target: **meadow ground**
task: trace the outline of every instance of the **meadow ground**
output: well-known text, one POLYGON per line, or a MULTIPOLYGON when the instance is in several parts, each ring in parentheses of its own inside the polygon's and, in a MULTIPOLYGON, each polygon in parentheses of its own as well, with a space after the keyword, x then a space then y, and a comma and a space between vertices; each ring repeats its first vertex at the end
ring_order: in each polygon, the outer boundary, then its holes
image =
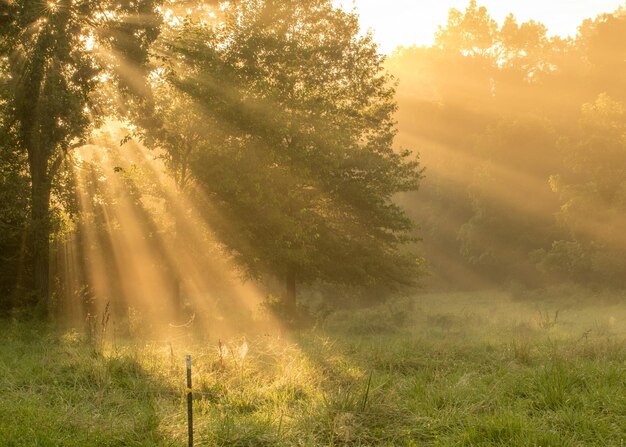
POLYGON ((89 344, 79 333, 8 320, 0 320, 0 446, 186 446, 185 353, 193 355, 195 439, 198 446, 572 446, 626 447, 626 299, 605 294, 555 297, 530 294, 514 297, 502 292, 424 294, 413 299, 395 300, 369 309, 336 312, 312 329, 295 332, 227 340, 219 348, 217 339, 194 341, 184 337, 170 342, 141 339, 89 344))

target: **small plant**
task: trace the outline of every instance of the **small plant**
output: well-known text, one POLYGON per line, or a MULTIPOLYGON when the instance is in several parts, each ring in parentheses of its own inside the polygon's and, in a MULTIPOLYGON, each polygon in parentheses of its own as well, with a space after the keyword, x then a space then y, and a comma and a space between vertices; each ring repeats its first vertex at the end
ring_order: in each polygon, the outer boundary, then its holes
POLYGON ((515 338, 510 344, 510 349, 514 359, 518 361, 519 363, 527 365, 530 364, 531 356, 531 349, 529 341, 527 339, 519 338, 515 338))
POLYGON ((175 370, 176 372, 177 361, 172 343, 170 340, 169 344, 170 362, 170 371, 174 372, 175 370))
POLYGON ((133 307, 128 307, 128 332, 131 337, 138 337, 142 332, 143 323, 143 319, 141 314, 138 310, 133 307))
POLYGON ((221 340, 218 340, 218 360, 220 368, 223 369, 225 366, 225 359, 229 352, 229 350, 227 346, 221 340))
POLYGON ((581 382, 575 371, 570 370, 560 363, 555 363, 537 373, 534 378, 534 393, 533 405, 538 410, 557 410, 563 407, 571 404, 572 396, 575 396, 574 390, 581 382))
POLYGON ((245 336, 241 345, 238 350, 238 351, 242 369, 243 368, 244 362, 248 352, 249 349, 245 336))
POLYGON ((104 337, 107 329, 111 314, 110 311, 110 301, 108 301, 105 306, 102 317, 100 322, 101 334, 104 339, 104 337))
POLYGON ((246 340, 244 336, 243 341, 238 350, 239 357, 240 363, 240 368, 241 390, 242 398, 243 398, 244 388, 244 367, 245 359, 247 355, 249 348, 246 340))
POLYGON ((88 313, 86 318, 87 334, 87 340, 92 346, 96 354, 101 353, 103 348, 107 330, 111 315, 110 310, 110 302, 107 302, 103 311, 102 316, 99 321, 96 314, 93 315, 88 313))
POLYGON ((539 317, 538 318, 538 325, 543 329, 548 330, 554 327, 557 323, 560 311, 558 308, 553 314, 548 311, 543 312, 538 310, 539 317))
POLYGON ((352 443, 356 438, 360 428, 359 423, 354 413, 350 412, 341 412, 336 415, 333 420, 333 434, 341 441, 345 443, 352 443))
POLYGON ((97 328, 96 321, 96 315, 92 315, 91 313, 87 313, 85 318, 86 334, 87 341, 89 344, 93 344, 96 337, 97 328))

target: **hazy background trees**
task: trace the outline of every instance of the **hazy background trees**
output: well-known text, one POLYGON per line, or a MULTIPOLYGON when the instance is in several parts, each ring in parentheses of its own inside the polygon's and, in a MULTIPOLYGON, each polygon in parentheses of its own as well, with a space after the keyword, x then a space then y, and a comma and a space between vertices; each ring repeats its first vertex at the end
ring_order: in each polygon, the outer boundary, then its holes
POLYGON ((465 11, 451 10, 447 24, 441 27, 434 46, 427 48, 405 48, 397 50, 386 63, 392 73, 399 78, 399 143, 419 151, 427 169, 421 192, 401 199, 422 226, 424 252, 432 267, 432 284, 471 287, 515 282, 534 287, 567 280, 598 286, 622 286, 624 274, 624 239, 618 235, 624 215, 622 195, 625 163, 624 130, 626 11, 621 10, 584 21, 575 40, 548 36, 546 28, 535 22, 519 23, 510 15, 500 27, 485 10, 472 0, 465 11))

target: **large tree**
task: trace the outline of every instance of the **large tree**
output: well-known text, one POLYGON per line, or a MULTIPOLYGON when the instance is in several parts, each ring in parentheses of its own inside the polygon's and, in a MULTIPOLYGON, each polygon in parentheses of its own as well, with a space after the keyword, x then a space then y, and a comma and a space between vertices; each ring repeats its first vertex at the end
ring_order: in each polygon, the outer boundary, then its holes
POLYGON ((394 80, 383 70, 383 59, 369 35, 360 36, 357 17, 335 8, 329 0, 240 1, 225 8, 223 21, 217 28, 188 23, 169 44, 169 85, 187 99, 173 102, 164 97, 157 103, 164 116, 179 118, 166 122, 158 135, 171 160, 186 160, 197 184, 206 195, 206 214, 217 236, 252 277, 272 274, 284 280, 287 308, 295 308, 296 284, 320 280, 339 283, 368 284, 380 282, 392 285, 415 283, 419 258, 403 250, 402 245, 411 239, 412 223, 392 199, 396 193, 416 189, 420 178, 419 164, 407 151, 397 152, 392 148, 395 132, 394 80), (191 115, 195 121, 193 151, 179 135, 191 115), (190 102, 197 106, 182 120, 190 102))
POLYGON ((34 286, 35 296, 44 311, 49 292, 50 197, 53 183, 67 152, 84 141, 93 125, 104 110, 102 98, 95 94, 106 78, 101 75, 108 70, 110 78, 118 80, 124 91, 142 94, 141 68, 147 62, 146 50, 157 34, 159 21, 155 10, 156 0, 119 1, 99 0, 53 0, 45 2, 15 0, 0 3, 0 54, 9 71, 6 129, 12 134, 16 150, 27 154, 31 186, 31 225, 34 286))

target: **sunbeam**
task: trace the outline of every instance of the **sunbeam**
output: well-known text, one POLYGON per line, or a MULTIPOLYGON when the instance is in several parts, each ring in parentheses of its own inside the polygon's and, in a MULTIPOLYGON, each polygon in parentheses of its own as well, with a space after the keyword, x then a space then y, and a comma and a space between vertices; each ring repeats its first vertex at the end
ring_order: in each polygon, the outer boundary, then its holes
MULTIPOLYGON (((137 141, 131 141, 120 147, 118 142, 128 133, 121 123, 107 122, 92 139, 94 144, 80 148, 76 154, 76 178, 81 221, 79 227, 80 243, 73 238, 66 243, 63 268, 70 297, 80 295, 74 273, 79 266, 75 254, 77 245, 81 245, 83 258, 94 303, 83 304, 83 314, 101 312, 109 302, 120 318, 127 317, 129 312, 140 312, 147 326, 157 334, 167 334, 168 330, 192 319, 201 332, 224 337, 242 330, 269 330, 281 327, 270 314, 263 313, 264 292, 251 281, 245 281, 235 265, 227 261, 228 257, 192 203, 165 172, 165 168, 157 154, 150 151, 137 141), (164 198, 151 201, 150 193, 164 198)), ((69 316, 77 316, 74 310, 69 316)))

